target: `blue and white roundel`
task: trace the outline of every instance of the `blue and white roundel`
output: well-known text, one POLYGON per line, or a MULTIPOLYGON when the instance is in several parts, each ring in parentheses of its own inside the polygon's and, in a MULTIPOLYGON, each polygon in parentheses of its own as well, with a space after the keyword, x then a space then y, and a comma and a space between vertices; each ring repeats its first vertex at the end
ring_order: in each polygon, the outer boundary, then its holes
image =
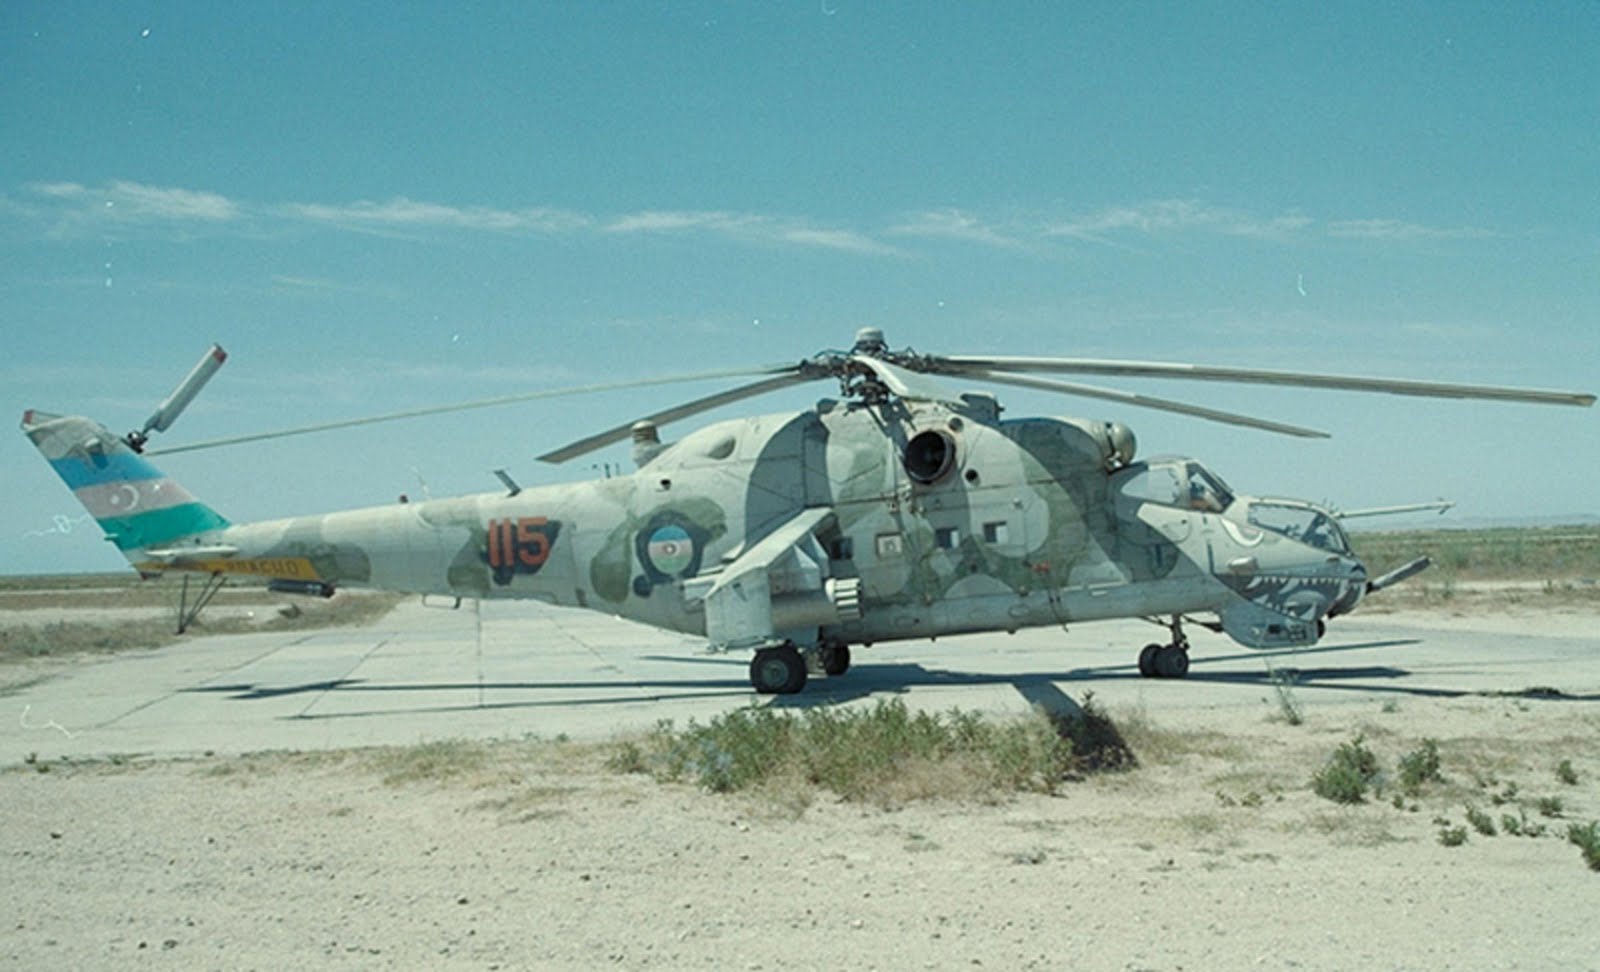
POLYGON ((646 547, 646 554, 652 567, 659 573, 668 577, 678 577, 689 569, 695 558, 695 547, 693 539, 684 528, 675 524, 668 524, 660 527, 650 534, 646 547))

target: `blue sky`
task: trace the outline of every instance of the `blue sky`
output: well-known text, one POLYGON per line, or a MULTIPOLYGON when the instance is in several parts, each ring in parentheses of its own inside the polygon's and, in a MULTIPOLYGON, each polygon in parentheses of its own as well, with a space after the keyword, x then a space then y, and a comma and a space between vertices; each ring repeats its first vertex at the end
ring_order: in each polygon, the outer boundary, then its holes
MULTIPOLYGON (((214 340, 231 359, 165 444, 520 391, 798 359, 874 325, 918 350, 1136 358, 1600 391, 1600 14, 1593 4, 1246 4, 808 3, 432 4, 8 3, 0 6, 0 399, 16 416, 29 407, 92 415, 118 430, 135 427, 214 340)), ((1198 455, 1244 492, 1298 495, 1351 507, 1451 497, 1463 518, 1600 514, 1600 412, 1147 381, 1121 387, 1326 428, 1334 440, 1302 442, 1107 404, 997 388, 1010 413, 1121 418, 1138 432, 1143 452, 1198 455)), ((504 465, 525 484, 579 479, 626 448, 554 469, 531 458, 574 437, 715 387, 693 385, 525 405, 164 459, 163 468, 236 521, 497 488, 488 470, 504 465)), ((111 570, 122 565, 19 433, 0 438, 7 503, 0 558, 4 571, 111 570)), ((797 409, 832 390, 820 384, 754 407, 797 409)))

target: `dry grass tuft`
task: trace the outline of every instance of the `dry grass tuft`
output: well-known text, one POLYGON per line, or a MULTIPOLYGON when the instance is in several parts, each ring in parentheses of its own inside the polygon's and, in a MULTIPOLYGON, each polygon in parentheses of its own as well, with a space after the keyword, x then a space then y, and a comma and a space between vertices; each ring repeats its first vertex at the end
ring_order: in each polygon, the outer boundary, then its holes
POLYGON ((988 802, 1019 792, 1054 793, 1065 781, 1091 773, 1130 768, 1136 760, 1116 726, 1087 699, 1080 714, 1064 718, 1037 711, 1021 719, 996 721, 959 710, 940 715, 911 711, 899 698, 856 709, 816 708, 797 713, 765 707, 739 710, 678 730, 666 724, 642 742, 621 742, 606 763, 615 770, 648 773, 659 779, 690 781, 710 792, 766 794, 800 813, 809 803, 809 793, 825 789, 846 800, 891 807, 915 800, 941 799, 988 802))

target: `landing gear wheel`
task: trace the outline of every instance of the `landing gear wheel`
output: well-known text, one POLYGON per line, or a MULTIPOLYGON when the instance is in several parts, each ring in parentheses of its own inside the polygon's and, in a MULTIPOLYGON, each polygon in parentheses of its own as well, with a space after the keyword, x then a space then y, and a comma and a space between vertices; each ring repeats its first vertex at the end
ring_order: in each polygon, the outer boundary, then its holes
POLYGON ((750 680, 757 692, 763 694, 791 694, 799 692, 806 684, 807 670, 805 662, 799 651, 792 645, 785 645, 761 650, 756 653, 750 664, 750 680))
POLYGON ((1173 641, 1164 645, 1151 643, 1143 648, 1138 659, 1138 667, 1142 677, 1171 678, 1184 678, 1189 670, 1188 641, 1182 629, 1182 615, 1173 615, 1170 623, 1156 622, 1169 628, 1173 641))
POLYGON ((851 656, 849 646, 845 644, 828 644, 822 646, 819 651, 819 655, 822 671, 829 676, 836 676, 843 675, 849 668, 851 664, 851 656))
POLYGON ((1176 645, 1168 645, 1160 647, 1154 658, 1154 668, 1158 677, 1169 678, 1182 678, 1187 674, 1189 667, 1189 659, 1185 649, 1176 645))
POLYGON ((1156 659, 1164 647, 1158 644, 1152 643, 1144 647, 1138 656, 1138 668, 1141 676, 1148 678, 1157 677, 1156 659))

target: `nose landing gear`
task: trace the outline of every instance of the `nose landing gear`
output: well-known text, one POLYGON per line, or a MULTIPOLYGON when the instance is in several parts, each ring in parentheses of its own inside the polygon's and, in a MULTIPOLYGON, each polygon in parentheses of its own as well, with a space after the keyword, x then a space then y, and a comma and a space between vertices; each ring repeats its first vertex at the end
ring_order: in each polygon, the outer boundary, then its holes
POLYGON ((1171 642, 1164 645, 1152 643, 1144 647, 1139 655, 1138 666, 1141 676, 1149 678, 1182 678, 1187 674, 1189 667, 1189 642, 1182 629, 1182 618, 1175 614, 1167 625, 1171 633, 1171 642))

